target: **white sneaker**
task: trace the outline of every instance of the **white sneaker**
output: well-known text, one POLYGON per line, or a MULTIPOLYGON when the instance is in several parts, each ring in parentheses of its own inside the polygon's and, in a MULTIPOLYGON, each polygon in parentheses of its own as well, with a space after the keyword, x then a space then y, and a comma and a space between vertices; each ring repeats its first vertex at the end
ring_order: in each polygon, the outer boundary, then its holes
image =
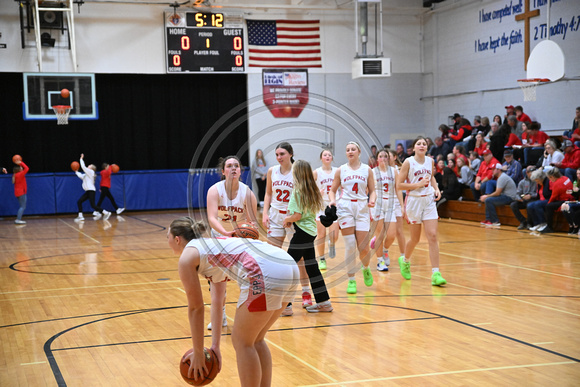
POLYGON ((259 205, 262 209, 264 207, 264 203, 265 202, 261 201, 260 200, 259 205))
POLYGON ((93 216, 94 221, 95 220, 99 220, 102 216, 101 213, 98 213, 97 211, 96 215, 93 216))
POLYGON ((99 214, 99 212, 97 211, 93 211, 92 215, 93 213, 93 216, 98 216, 99 214))
POLYGON ((85 220, 85 218, 81 215, 77 216, 74 220, 76 222, 81 222, 85 220))
POLYGON ((538 226, 538 227, 535 231, 541 232, 542 231, 547 227, 547 223, 542 223, 542 224, 538 226))
POLYGON ((382 272, 387 271, 389 270, 388 266, 386 266, 385 262, 382 261, 377 264, 377 270, 382 272))
MULTIPOLYGON (((227 321, 227 317, 225 312, 225 308, 224 308, 222 324, 222 327, 226 327, 228 325, 227 321)), ((208 330, 212 330, 212 323, 210 322, 207 327, 208 330)))
POLYGON ((125 209, 126 208, 119 208, 116 210, 116 214, 118 215, 122 213, 125 209))
POLYGON ((26 221, 21 220, 17 219, 16 219, 14 223, 17 224, 26 224, 26 221))
POLYGON ((107 211, 108 210, 103 210, 103 219, 106 220, 111 216, 111 212, 107 211))

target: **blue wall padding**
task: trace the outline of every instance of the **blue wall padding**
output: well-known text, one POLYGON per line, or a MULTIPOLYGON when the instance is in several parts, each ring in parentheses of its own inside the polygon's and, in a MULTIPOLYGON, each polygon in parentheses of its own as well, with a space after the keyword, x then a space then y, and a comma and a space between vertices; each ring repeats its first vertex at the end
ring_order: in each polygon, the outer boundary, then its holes
MULTIPOLYGON (((111 176, 111 192, 118 206, 124 207, 128 210, 155 210, 188 208, 187 198, 189 170, 153 170, 151 171, 122 171, 111 176)), ((72 213, 77 213, 77 201, 84 192, 82 188, 82 181, 73 173, 62 173, 26 174, 28 188, 25 215, 40 215, 72 213)), ((192 174, 191 201, 192 208, 204 208, 207 191, 212 185, 220 180, 221 173, 217 173, 214 169, 197 170, 192 174)), ((18 202, 14 195, 14 189, 11 179, 11 174, 6 175, 2 174, 0 178, 0 216, 15 216, 19 207, 18 202)), ((247 168, 242 171, 242 181, 251 186, 251 174, 247 168)), ((105 199, 101 206, 106 210, 113 211, 113 207, 109 200, 105 199)), ((93 212, 88 201, 83 204, 83 212, 93 212)), ((97 191, 95 201, 99 200, 100 175, 96 180, 97 191)))

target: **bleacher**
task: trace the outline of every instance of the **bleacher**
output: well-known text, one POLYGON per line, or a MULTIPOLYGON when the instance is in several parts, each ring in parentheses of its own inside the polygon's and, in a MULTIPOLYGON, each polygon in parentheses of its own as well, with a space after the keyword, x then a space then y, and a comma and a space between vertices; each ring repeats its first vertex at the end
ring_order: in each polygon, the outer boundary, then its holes
MULTIPOLYGON (((438 211, 440 218, 447 218, 480 222, 485 220, 485 203, 474 201, 473 193, 470 189, 466 188, 462 192, 462 200, 451 200, 440 205, 438 211)), ((519 222, 513 214, 509 205, 505 205, 497 207, 497 212, 501 226, 518 226, 519 222)), ((554 230, 560 232, 567 232, 569 227, 568 223, 561 213, 557 212, 554 218, 554 230)), ((525 209, 522 209, 522 215, 527 216, 525 209)))

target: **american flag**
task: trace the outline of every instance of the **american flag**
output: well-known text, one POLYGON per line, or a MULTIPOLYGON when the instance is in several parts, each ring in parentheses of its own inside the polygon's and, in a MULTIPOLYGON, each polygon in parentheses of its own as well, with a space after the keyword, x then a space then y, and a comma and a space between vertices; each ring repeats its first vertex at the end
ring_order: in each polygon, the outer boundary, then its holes
POLYGON ((305 68, 322 67, 320 44, 320 24, 318 20, 247 20, 249 57, 248 61, 249 67, 286 68, 305 68))

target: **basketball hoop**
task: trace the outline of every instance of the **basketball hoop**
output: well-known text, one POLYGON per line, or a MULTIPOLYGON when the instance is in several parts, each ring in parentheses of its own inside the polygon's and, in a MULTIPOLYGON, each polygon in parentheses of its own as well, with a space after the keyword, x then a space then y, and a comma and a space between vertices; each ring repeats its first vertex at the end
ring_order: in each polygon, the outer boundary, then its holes
POLYGON ((71 109, 71 106, 63 105, 56 105, 51 107, 54 111, 57 118, 57 124, 60 125, 64 125, 68 124, 68 119, 69 113, 71 109))
POLYGON ((550 79, 542 78, 532 78, 530 79, 521 79, 517 80, 518 84, 521 88, 524 94, 524 101, 536 101, 536 87, 541 83, 550 82, 550 79))

